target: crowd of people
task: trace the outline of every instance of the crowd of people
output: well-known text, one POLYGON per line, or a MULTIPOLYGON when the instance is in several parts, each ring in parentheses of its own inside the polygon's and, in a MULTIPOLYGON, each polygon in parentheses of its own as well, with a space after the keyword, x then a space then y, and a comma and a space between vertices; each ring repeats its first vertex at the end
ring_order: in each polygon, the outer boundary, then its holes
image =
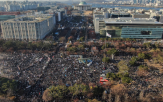
POLYGON ((65 56, 58 54, 50 53, 52 54, 36 53, 29 53, 25 54, 21 53, 15 53, 9 55, 4 58, 3 57, 3 62, 0 64, 4 66, 1 70, 1 75, 8 76, 6 77, 14 79, 20 83, 19 86, 20 89, 24 89, 27 97, 38 97, 42 95, 45 89, 51 86, 52 85, 64 85, 69 86, 73 85, 78 82, 86 83, 93 82, 98 84, 99 82, 99 78, 101 73, 104 72, 103 70, 110 67, 110 69, 114 70, 114 66, 112 64, 108 65, 106 65, 102 62, 102 58, 97 56, 85 56, 88 58, 92 60, 92 64, 89 66, 85 63, 79 63, 78 57, 69 56, 65 56))

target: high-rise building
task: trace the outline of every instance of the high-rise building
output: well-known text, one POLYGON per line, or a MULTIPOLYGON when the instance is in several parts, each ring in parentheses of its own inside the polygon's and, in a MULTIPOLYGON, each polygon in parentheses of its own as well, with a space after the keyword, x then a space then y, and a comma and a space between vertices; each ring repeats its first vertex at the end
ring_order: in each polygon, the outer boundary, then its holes
POLYGON ((1 23, 2 33, 4 39, 11 39, 28 40, 34 40, 43 39, 54 27, 55 23, 55 19, 54 17, 56 16, 50 15, 38 15, 40 16, 35 16, 21 17, 5 21, 1 23))

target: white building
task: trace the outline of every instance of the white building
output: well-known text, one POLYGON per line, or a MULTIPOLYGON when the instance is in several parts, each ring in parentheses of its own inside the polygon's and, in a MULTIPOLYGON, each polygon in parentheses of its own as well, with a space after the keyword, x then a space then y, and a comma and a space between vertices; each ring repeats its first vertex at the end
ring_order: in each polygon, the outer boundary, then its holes
POLYGON ((34 40, 43 39, 47 34, 53 30, 55 23, 55 16, 51 15, 40 15, 38 16, 33 16, 21 17, 5 21, 1 23, 2 33, 3 38, 6 39, 11 39, 28 40, 34 40))
POLYGON ((7 1, 5 6, 4 6, 6 11, 14 11, 25 10, 36 9, 37 8, 37 4, 34 2, 27 2, 29 1, 22 2, 20 3, 19 1, 19 3, 15 1, 13 2, 11 2, 7 1))
POLYGON ((74 5, 74 9, 85 11, 86 10, 90 10, 91 8, 91 6, 89 5, 87 5, 87 3, 83 1, 78 4, 80 5, 74 5))

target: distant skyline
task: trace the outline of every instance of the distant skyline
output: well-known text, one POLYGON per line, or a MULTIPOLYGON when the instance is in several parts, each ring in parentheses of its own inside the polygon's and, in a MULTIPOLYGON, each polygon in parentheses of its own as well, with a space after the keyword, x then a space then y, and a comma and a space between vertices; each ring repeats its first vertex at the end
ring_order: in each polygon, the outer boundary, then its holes
MULTIPOLYGON (((68 0, 27 0, 30 1, 59 1, 57 2, 62 1, 70 1, 68 0)), ((26 1, 24 0, 0 0, 1 1, 26 1)), ((75 1, 81 1, 79 0, 72 0, 75 1)), ((82 0, 84 1, 86 0, 82 0)))

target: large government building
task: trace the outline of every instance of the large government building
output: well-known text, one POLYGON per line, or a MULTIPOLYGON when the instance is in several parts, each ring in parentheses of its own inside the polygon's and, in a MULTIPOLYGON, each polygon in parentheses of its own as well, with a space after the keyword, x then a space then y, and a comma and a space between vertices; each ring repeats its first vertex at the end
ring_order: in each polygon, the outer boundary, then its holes
POLYGON ((38 16, 33 16, 21 17, 4 21, 1 23, 2 33, 4 39, 13 39, 17 40, 15 39, 22 40, 37 40, 42 39, 50 32, 51 32, 54 27, 55 23, 55 16, 51 15, 40 15, 38 16))
POLYGON ((80 5, 74 5, 74 9, 85 11, 86 10, 90 10, 91 8, 91 6, 89 5, 87 5, 87 3, 83 1, 78 4, 80 5))
POLYGON ((130 38, 162 38, 163 30, 163 23, 155 21, 157 20, 153 18, 140 18, 124 17, 120 17, 118 18, 113 18, 101 19, 99 18, 95 19, 95 29, 96 33, 100 33, 101 36, 105 36, 107 31, 113 37, 130 38))

